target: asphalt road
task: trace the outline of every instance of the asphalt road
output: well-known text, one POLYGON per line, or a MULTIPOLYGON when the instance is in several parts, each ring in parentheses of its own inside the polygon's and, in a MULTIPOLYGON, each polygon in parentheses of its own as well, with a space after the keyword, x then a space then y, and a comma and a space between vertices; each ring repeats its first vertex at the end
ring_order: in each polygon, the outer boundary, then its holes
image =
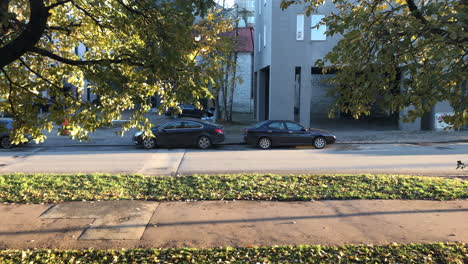
POLYGON ((9 150, 0 150, 0 173, 20 172, 29 173, 41 172, 46 173, 89 173, 93 172, 112 173, 137 173, 149 175, 185 175, 195 173, 235 173, 248 172, 271 173, 377 173, 393 174, 391 173, 443 176, 468 176, 468 170, 456 170, 456 160, 468 161, 468 143, 439 144, 423 143, 421 144, 336 144, 321 150, 306 147, 263 150, 241 145, 220 146, 210 150, 186 149, 161 149, 147 150, 134 146, 85 146, 63 147, 45 147, 30 145, 9 150))

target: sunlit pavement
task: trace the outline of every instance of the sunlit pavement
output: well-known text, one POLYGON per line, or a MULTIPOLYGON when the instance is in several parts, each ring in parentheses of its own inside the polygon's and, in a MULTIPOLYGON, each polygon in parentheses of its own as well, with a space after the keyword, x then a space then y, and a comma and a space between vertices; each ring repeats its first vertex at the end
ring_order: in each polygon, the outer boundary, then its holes
POLYGON ((245 172, 278 173, 382 173, 416 174, 440 176, 454 175, 468 176, 468 170, 456 170, 456 164, 457 160, 468 161, 468 143, 438 144, 426 143, 422 144, 336 144, 320 150, 309 147, 285 148, 276 148, 269 150, 260 150, 253 147, 242 145, 230 145, 218 146, 209 150, 201 150, 194 148, 182 148, 146 150, 136 146, 82 146, 60 147, 43 147, 35 145, 29 145, 8 150, 0 150, 0 173, 22 172, 27 173, 41 172, 46 173, 90 173, 94 172, 111 173, 137 173, 151 175, 183 175, 195 173, 240 173, 245 172))
POLYGON ((468 242, 468 225, 466 220, 468 213, 468 200, 445 201, 369 200, 282 202, 270 201, 218 201, 166 202, 121 200, 117 201, 72 202, 60 203, 56 205, 46 204, 0 204, 0 248, 105 248, 214 247, 225 246, 244 247, 249 244, 259 246, 312 244, 331 245, 355 244, 426 243, 443 241, 450 242, 468 242))

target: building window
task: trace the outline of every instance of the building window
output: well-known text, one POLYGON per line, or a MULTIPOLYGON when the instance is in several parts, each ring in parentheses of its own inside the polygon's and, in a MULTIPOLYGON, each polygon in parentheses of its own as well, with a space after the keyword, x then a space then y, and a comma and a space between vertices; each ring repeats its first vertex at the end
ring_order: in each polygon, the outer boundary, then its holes
POLYGON ((264 6, 266 6, 267 0, 264 0, 264 6))
POLYGON ((321 21, 325 16, 326 15, 318 14, 313 14, 311 17, 311 40, 326 40, 326 35, 325 33, 326 29, 326 25, 320 25, 318 28, 316 27, 321 21))
POLYGON ((266 32, 267 28, 265 24, 264 27, 264 34, 263 43, 264 47, 266 47, 267 41, 266 35, 267 33, 266 32))
POLYGON ((300 109, 301 89, 301 67, 295 67, 295 79, 294 106, 294 120, 297 122, 301 121, 300 120, 300 109))
POLYGON ((297 17, 297 25, 296 36, 296 40, 304 40, 304 14, 298 14, 297 17))
POLYGON ((258 12, 260 16, 262 12, 261 13, 262 8, 261 4, 261 0, 257 0, 258 2, 258 12))
POLYGON ((254 24, 255 22, 255 17, 251 16, 247 18, 247 23, 250 24, 254 24))

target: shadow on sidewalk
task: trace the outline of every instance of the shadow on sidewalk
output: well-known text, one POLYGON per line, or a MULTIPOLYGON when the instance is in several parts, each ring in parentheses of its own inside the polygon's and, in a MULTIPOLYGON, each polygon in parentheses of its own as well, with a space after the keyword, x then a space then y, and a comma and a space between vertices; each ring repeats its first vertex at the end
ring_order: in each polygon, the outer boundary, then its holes
MULTIPOLYGON (((171 222, 156 223, 156 227, 187 226, 195 225, 218 224, 227 224, 238 223, 255 222, 284 221, 317 219, 341 218, 354 217, 362 217, 380 215, 390 215, 413 214, 444 213, 451 213, 468 212, 468 208, 464 209, 449 209, 410 211, 391 211, 369 212, 346 214, 319 215, 311 216, 297 216, 279 217, 261 218, 239 219, 217 220, 195 221, 171 222)), ((143 225, 123 225, 101 226, 96 226, 84 228, 82 227, 74 227, 40 230, 20 231, 0 232, 0 236, 10 236, 30 234, 39 234, 63 232, 78 231, 92 229, 120 229, 125 228, 146 227, 149 225, 145 224, 143 225)))

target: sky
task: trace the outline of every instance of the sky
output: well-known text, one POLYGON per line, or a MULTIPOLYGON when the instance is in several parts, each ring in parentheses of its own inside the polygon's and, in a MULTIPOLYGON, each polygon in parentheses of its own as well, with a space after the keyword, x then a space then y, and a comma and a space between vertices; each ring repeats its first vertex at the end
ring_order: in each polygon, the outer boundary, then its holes
MULTIPOLYGON (((234 4, 234 0, 225 0, 225 3, 226 7, 230 7, 234 4)), ((223 3, 223 0, 215 0, 215 2, 216 2, 220 5, 224 4, 223 3)))

